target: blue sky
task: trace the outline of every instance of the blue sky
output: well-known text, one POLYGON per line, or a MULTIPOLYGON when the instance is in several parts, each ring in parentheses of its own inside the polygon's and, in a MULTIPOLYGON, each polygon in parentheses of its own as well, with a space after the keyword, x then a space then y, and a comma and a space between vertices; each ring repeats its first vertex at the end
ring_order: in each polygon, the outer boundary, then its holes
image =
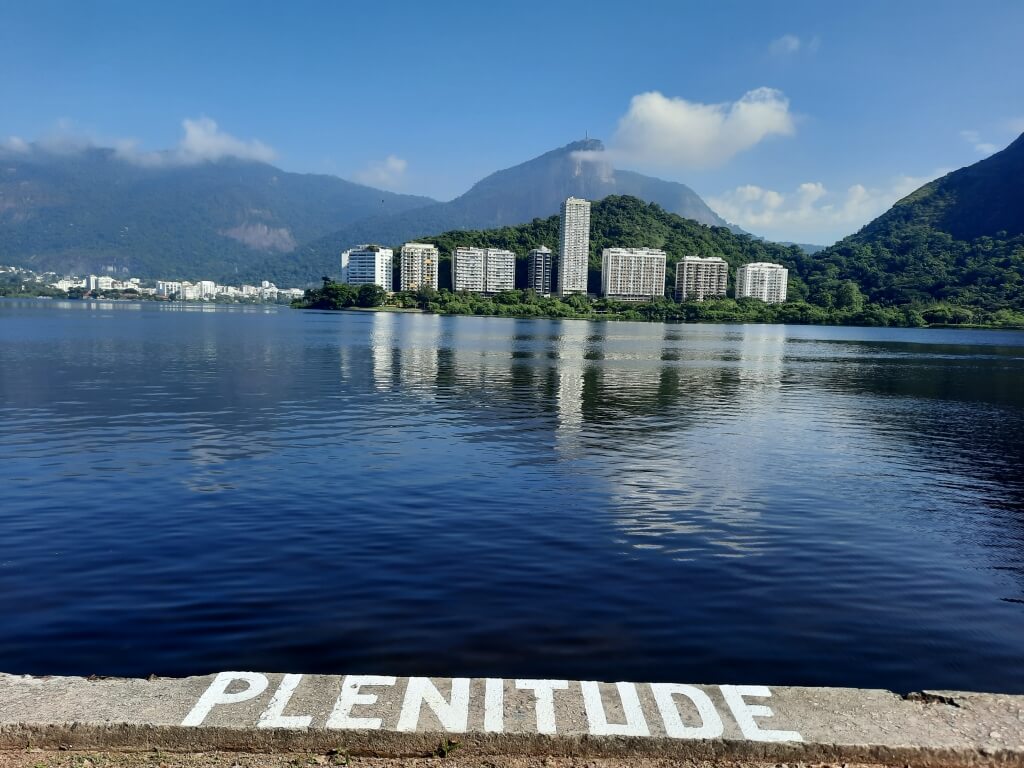
POLYGON ((448 200, 483 176, 589 134, 608 143, 617 165, 688 183, 731 221, 772 238, 825 243, 851 232, 926 179, 976 161, 1024 132, 1024 1, 752 2, 372 2, 66 2, 5 0, 0 24, 0 142, 72 140, 123 146, 137 154, 174 147, 198 157, 238 154, 270 159, 287 170, 327 173, 448 200))

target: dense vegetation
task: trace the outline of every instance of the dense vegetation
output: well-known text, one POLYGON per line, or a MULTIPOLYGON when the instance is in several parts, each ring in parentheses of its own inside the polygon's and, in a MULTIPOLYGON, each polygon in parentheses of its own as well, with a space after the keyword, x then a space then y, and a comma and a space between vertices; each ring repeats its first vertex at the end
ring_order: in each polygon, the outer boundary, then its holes
POLYGON ((337 310, 358 307, 390 307, 444 314, 515 317, 626 320, 672 322, 720 322, 919 327, 930 325, 990 325, 996 327, 1024 327, 1024 314, 1005 310, 994 315, 977 315, 961 308, 938 306, 922 309, 862 304, 855 308, 827 308, 800 301, 772 305, 753 299, 724 299, 678 303, 666 297, 645 303, 623 302, 577 295, 564 298, 538 296, 533 290, 513 290, 493 296, 428 289, 396 293, 389 297, 377 286, 352 287, 325 279, 322 288, 308 290, 304 299, 296 301, 293 306, 300 308, 337 310))
POLYGON ((810 288, 809 299, 827 307, 832 302, 837 281, 853 281, 868 300, 886 305, 920 306, 941 303, 983 315, 1024 309, 1024 135, 1006 149, 971 166, 955 171, 920 188, 855 234, 814 256, 797 259, 798 272, 810 288))
MULTIPOLYGON (((899 216, 885 215, 854 236, 811 256, 801 247, 767 242, 720 227, 704 226, 632 197, 613 196, 592 204, 589 291, 600 292, 600 251, 611 246, 662 248, 668 255, 666 290, 671 295, 677 262, 683 255, 720 256, 729 263, 734 277, 737 266, 754 261, 778 262, 790 268, 789 302, 773 307, 754 300, 674 303, 669 297, 645 304, 625 304, 601 300, 542 298, 521 290, 490 297, 451 293, 450 252, 457 246, 500 247, 517 252, 517 284, 525 283, 525 253, 541 245, 557 250, 558 216, 535 220, 523 225, 480 231, 455 231, 416 239, 437 245, 441 251, 440 292, 397 294, 388 302, 399 307, 414 307, 433 312, 520 316, 593 317, 663 320, 690 320, 918 326, 930 324, 1024 326, 1024 244, 1021 233, 963 241, 938 231, 901 210, 899 216)), ((916 193, 898 205, 911 206, 925 193, 916 193)), ((305 302, 316 301, 321 289, 316 289, 305 302)))

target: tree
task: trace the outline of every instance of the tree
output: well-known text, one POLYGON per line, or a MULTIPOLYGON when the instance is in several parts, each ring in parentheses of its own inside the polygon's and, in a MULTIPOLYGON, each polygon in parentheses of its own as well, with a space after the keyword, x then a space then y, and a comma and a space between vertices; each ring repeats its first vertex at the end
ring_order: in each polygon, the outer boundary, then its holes
POLYGON ((366 308, 375 307, 383 305, 387 297, 387 293, 382 287, 376 284, 364 284, 359 287, 356 297, 355 302, 357 306, 366 308))

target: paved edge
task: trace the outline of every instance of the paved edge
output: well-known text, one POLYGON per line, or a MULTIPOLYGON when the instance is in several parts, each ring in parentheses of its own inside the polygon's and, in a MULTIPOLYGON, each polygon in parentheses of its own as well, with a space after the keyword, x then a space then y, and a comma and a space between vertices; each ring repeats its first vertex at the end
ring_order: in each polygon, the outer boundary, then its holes
MULTIPOLYGON (((343 689, 362 677, 223 673, 197 678, 136 680, 14 676, 0 674, 0 750, 45 749, 193 752, 226 751, 263 752, 336 752, 357 757, 401 758, 451 755, 461 758, 491 755, 594 758, 638 758, 719 761, 866 763, 924 766, 1024 765, 1024 697, 947 691, 900 696, 889 691, 792 687, 678 686, 705 695, 723 721, 719 733, 711 737, 669 737, 657 717, 651 684, 603 684, 570 682, 555 699, 559 733, 537 733, 541 713, 533 692, 516 688, 521 681, 495 681, 503 691, 504 732, 484 732, 484 680, 465 681, 468 730, 460 732, 447 728, 435 714, 456 700, 456 682, 441 678, 397 678, 371 702, 355 698, 348 716, 382 715, 377 727, 325 727, 343 689), (585 707, 585 686, 590 684, 604 710, 604 728, 624 728, 630 722, 629 687, 638 692, 636 707, 649 724, 651 736, 595 734, 594 711, 585 707), (734 693, 740 687, 761 728, 792 728, 798 740, 760 741, 756 730, 743 729, 734 693), (435 710, 429 695, 417 701, 413 730, 399 730, 395 724, 408 706, 413 680, 424 690, 440 692, 435 710), (182 724, 218 686, 222 700, 208 707, 196 726, 182 724), (219 681, 233 674, 266 679, 266 686, 246 700, 245 680, 219 681), (268 713, 288 721, 310 712, 307 726, 278 727, 268 713)), ((682 702, 677 710, 690 727, 702 715, 682 702)), ((369 689, 355 687, 353 696, 365 695, 369 689)))

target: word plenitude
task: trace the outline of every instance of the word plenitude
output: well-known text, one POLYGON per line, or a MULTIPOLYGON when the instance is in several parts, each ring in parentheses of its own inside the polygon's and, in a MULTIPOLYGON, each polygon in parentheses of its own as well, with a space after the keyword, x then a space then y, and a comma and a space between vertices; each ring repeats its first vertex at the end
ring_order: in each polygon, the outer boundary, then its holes
MULTIPOLYGON (((324 689, 303 690, 303 674, 285 674, 267 702, 259 702, 271 685, 266 675, 250 672, 219 673, 182 722, 182 726, 201 726, 215 710, 237 720, 239 704, 252 711, 257 728, 307 729, 313 727, 410 732, 440 728, 449 733, 467 733, 472 718, 474 729, 487 733, 588 733, 592 735, 645 737, 656 735, 679 739, 712 739, 722 737, 726 723, 707 690, 686 684, 617 682, 613 684, 534 679, 460 678, 436 682, 430 678, 369 675, 347 675, 326 702, 324 689), (425 726, 420 724, 425 710, 432 714, 425 726)), ((803 742, 800 732, 765 728, 757 721, 774 715, 767 705, 747 700, 771 698, 773 692, 765 686, 722 685, 716 687, 743 739, 762 742, 803 742)))

